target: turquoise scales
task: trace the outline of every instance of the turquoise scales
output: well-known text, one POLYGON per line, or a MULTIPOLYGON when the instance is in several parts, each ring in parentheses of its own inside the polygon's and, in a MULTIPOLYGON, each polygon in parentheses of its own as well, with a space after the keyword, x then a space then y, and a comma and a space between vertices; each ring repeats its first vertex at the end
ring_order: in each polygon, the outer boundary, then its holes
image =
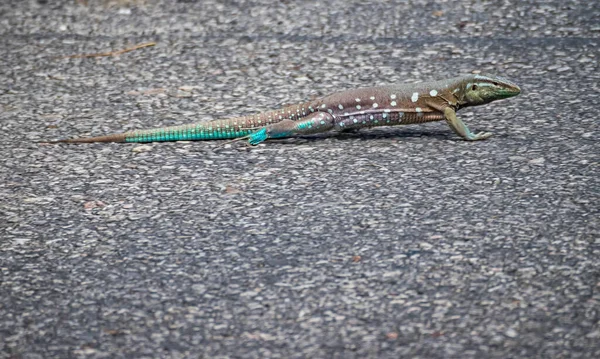
POLYGON ((169 141, 192 140, 206 140, 229 139, 237 138, 247 136, 255 132, 261 128, 287 119, 294 120, 304 117, 308 114, 315 111, 312 106, 295 105, 286 107, 280 110, 269 111, 250 116, 246 116, 222 120, 217 120, 191 124, 153 129, 141 130, 125 133, 125 142, 150 142, 169 141))
POLYGON ((515 96, 520 93, 520 87, 508 80, 494 75, 467 75, 439 81, 357 89, 337 93, 309 102, 253 115, 191 124, 135 131, 112 135, 87 138, 80 138, 56 141, 70 143, 103 142, 143 142, 248 138, 249 143, 255 145, 269 138, 281 138, 329 131, 330 130, 341 131, 368 127, 401 125, 444 120, 454 131, 465 140, 481 140, 489 137, 492 133, 484 132, 475 134, 455 115, 458 110, 465 107, 481 105, 497 100, 515 96))

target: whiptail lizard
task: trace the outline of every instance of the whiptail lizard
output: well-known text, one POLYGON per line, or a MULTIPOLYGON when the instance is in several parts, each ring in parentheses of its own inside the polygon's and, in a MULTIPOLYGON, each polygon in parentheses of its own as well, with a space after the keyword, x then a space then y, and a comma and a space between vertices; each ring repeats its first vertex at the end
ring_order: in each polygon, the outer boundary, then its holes
POLYGON ((457 110, 467 107, 481 105, 497 100, 517 96, 521 89, 514 83, 504 78, 486 74, 476 74, 429 82, 357 89, 337 93, 315 100, 253 115, 184 125, 134 131, 118 134, 87 138, 79 138, 56 141, 66 143, 115 142, 142 142, 247 138, 250 144, 256 145, 270 138, 280 138, 324 132, 331 130, 342 131, 369 127, 402 125, 445 120, 454 131, 465 140, 482 140, 491 136, 489 132, 472 133, 469 129, 456 115, 457 110))

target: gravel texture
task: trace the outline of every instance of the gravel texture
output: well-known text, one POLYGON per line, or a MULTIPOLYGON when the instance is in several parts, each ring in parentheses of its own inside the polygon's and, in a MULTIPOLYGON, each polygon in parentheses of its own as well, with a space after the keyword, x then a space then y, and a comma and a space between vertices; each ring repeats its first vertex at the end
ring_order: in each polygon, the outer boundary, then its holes
POLYGON ((600 3, 596 1, 435 1, 385 2, 349 0, 315 1, 2 1, 0 3, 0 358, 600 358, 600 193, 598 109, 600 105, 600 3), (495 135, 487 141, 470 143, 459 140, 444 123, 367 130, 343 135, 328 134, 268 142, 252 149, 240 143, 202 142, 135 144, 43 145, 38 141, 101 134, 247 114, 354 87, 435 79, 476 70, 501 74, 519 83, 524 91, 519 97, 458 113, 474 131, 490 130, 495 135), (69 58, 65 56, 118 50, 151 41, 157 45, 109 57, 69 58))

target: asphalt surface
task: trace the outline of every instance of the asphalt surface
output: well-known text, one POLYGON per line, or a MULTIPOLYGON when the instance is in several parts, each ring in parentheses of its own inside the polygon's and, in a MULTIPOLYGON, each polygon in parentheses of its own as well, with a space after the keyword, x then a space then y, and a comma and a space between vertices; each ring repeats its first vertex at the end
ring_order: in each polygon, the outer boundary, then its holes
POLYGON ((596 1, 419 1, 403 2, 345 1, 70 1, 2 1, 0 12, 0 358, 532 358, 600 358, 599 83, 600 4, 596 1), (477 70, 501 74, 522 85, 521 96, 458 113, 474 131, 491 131, 495 135, 484 142, 464 143, 442 123, 270 141, 252 149, 240 143, 219 147, 222 142, 185 142, 148 144, 42 145, 39 141, 110 133, 253 113, 355 87, 436 79, 477 70), (152 41, 157 45, 109 57, 69 58, 65 56, 119 50, 152 41))

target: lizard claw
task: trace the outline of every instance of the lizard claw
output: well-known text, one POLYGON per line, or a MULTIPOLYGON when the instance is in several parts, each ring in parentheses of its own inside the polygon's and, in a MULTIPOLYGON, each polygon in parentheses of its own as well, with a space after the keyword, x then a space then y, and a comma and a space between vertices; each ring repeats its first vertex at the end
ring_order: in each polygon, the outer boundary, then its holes
POLYGON ((490 132, 479 132, 471 137, 469 140, 475 141, 478 140, 483 140, 488 138, 493 134, 490 132))
POLYGON ((268 136, 266 128, 263 128, 249 135, 249 139, 248 141, 250 145, 257 145, 262 142, 266 140, 268 136))

